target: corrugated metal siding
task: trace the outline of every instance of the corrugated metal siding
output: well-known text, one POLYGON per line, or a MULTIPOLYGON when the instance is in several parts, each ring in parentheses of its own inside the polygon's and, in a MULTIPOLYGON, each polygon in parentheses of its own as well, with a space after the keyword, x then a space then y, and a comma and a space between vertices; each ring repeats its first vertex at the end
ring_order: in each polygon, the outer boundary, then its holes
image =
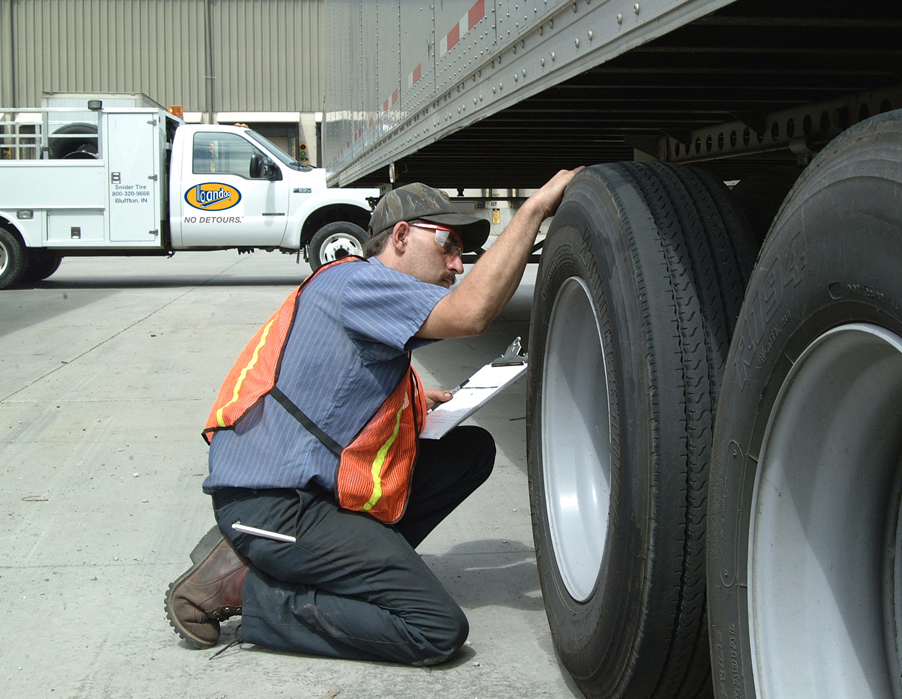
POLYGON ((322 6, 321 0, 311 2, 294 0, 218 0, 213 3, 213 46, 216 101, 215 110, 245 110, 249 104, 255 105, 254 109, 264 111, 316 111, 322 109, 322 83, 323 67, 319 41, 322 6))
POLYGON ((103 92, 142 92, 163 104, 181 104, 188 111, 321 111, 323 66, 319 43, 322 0, 0 0, 0 97, 3 103, 18 106, 39 106, 42 91, 103 92))

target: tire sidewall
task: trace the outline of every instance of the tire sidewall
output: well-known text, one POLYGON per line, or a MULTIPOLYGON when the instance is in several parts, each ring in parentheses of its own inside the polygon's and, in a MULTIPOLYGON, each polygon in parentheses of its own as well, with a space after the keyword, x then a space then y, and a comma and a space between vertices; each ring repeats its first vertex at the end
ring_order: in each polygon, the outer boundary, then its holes
POLYGON ((366 231, 356 224, 345 221, 338 221, 327 224, 318 230, 310 240, 309 249, 309 259, 312 270, 315 271, 330 260, 322 260, 323 246, 327 239, 338 234, 349 240, 354 240, 362 249, 368 238, 366 231))
POLYGON ((27 250, 14 234, 4 228, 0 228, 0 246, 5 254, 6 260, 6 266, 0 273, 0 289, 4 289, 14 285, 20 280, 26 268, 28 260, 27 250))
POLYGON ((895 181, 878 172, 884 164, 868 152, 876 146, 860 143, 856 134, 848 134, 810 167, 795 186, 772 229, 752 276, 727 361, 727 371, 718 411, 710 476, 707 547, 711 653, 716 696, 756 697, 749 637, 748 569, 751 508, 764 437, 781 388, 794 362, 816 338, 834 327, 850 323, 872 323, 902 336, 902 216, 898 210, 899 166, 895 166, 895 181))
POLYGON ((538 564, 546 609, 562 661, 576 679, 603 674, 609 687, 617 687, 622 675, 629 670, 646 591, 634 589, 636 580, 645 580, 647 560, 635 555, 648 547, 649 502, 647 496, 651 489, 646 473, 623 473, 624 464, 644 463, 650 437, 647 422, 639 416, 649 414, 648 391, 640 387, 646 382, 640 368, 621 361, 634 355, 628 347, 643 340, 629 335, 641 331, 623 319, 641 317, 633 281, 622 265, 608 263, 627 260, 630 255, 620 240, 593 235, 582 225, 587 207, 597 219, 606 219, 609 229, 616 227, 616 212, 601 209, 581 193, 576 180, 559 210, 543 251, 534 298, 530 340, 530 365, 528 387, 530 490, 538 564), (542 435, 542 386, 549 317, 562 283, 574 276, 584 281, 590 292, 598 323, 605 362, 611 426, 610 494, 611 506, 603 557, 593 593, 582 603, 569 595, 554 556, 542 557, 542 551, 554 551, 545 499, 542 435), (619 424, 631 424, 630 435, 622 435, 619 424), (605 660, 591 665, 584 663, 586 656, 605 660), (624 400, 626 390, 634 400, 624 400))

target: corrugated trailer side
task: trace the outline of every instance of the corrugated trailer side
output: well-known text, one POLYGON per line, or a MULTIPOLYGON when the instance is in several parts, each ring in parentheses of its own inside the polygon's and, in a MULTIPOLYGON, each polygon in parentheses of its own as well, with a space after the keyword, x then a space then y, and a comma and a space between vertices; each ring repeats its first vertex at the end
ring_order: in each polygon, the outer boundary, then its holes
POLYGON ((403 0, 392 2, 361 2, 326 3, 326 45, 328 73, 350 60, 355 77, 365 76, 378 66, 379 95, 367 94, 372 84, 328 79, 326 88, 324 161, 331 185, 345 185, 495 113, 729 3, 725 0, 649 0, 643 3, 566 1, 525 3, 520 0, 460 0, 431 5, 403 0), (386 75, 393 76, 393 40, 401 51, 398 81, 385 80, 386 75), (349 115, 341 106, 348 98, 358 111, 349 115))

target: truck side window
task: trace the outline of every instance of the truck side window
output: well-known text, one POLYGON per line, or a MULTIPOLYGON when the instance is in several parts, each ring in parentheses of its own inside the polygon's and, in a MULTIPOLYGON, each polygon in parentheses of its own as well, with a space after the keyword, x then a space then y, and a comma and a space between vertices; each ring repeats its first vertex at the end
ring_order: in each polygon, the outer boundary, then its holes
POLYGON ((265 155, 247 140, 235 134, 227 133, 207 133, 199 132, 194 135, 193 148, 193 174, 229 174, 251 179, 250 168, 253 154, 265 155))

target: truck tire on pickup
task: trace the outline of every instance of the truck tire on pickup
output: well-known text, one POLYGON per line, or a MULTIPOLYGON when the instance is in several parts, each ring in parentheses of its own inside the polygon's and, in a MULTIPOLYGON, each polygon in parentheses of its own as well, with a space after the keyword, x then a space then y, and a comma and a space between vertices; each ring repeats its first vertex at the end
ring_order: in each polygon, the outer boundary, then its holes
POLYGON ((314 234, 310 241, 308 256, 311 267, 314 272, 324 264, 351 255, 363 256, 363 246, 368 238, 366 231, 357 225, 346 221, 338 221, 324 225, 314 234))
POLYGON ((34 248, 28 251, 28 264, 20 279, 20 283, 32 283, 41 281, 51 276, 59 267, 63 257, 56 251, 38 248, 34 248))
POLYGON ((18 238, 8 230, 0 227, 0 290, 11 287, 19 281, 26 269, 28 261, 28 251, 18 238))
POLYGON ((528 464, 536 555, 547 615, 558 656, 588 697, 670 698, 710 696, 712 686, 707 638, 704 557, 707 474, 715 404, 732 331, 754 255, 748 223, 721 183, 698 171, 653 163, 592 166, 574 178, 553 221, 541 258, 532 312, 528 388, 528 464))
POLYGON ((902 643, 902 461, 902 111, 876 116, 845 131, 812 161, 792 190, 764 246, 748 290, 728 360, 712 452, 708 526, 708 588, 710 596, 712 659, 718 696, 779 699, 846 697, 887 699, 900 696, 900 647, 902 643))

